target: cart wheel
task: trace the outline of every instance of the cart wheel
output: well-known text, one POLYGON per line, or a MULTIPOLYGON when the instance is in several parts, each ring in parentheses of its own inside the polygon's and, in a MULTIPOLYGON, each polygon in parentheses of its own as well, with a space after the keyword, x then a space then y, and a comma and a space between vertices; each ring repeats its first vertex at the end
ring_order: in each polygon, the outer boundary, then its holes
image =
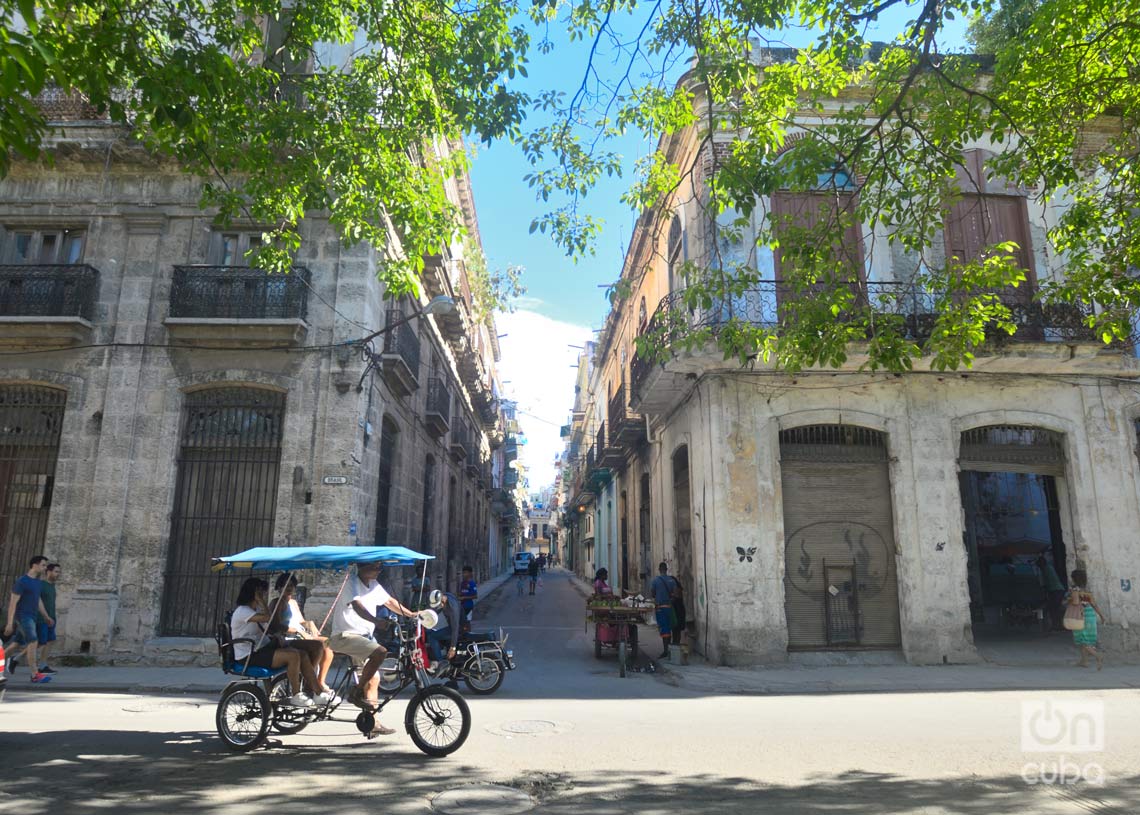
POLYGON ((270 724, 271 710, 267 695, 260 685, 253 682, 242 682, 229 686, 223 693, 216 710, 216 722, 217 732, 230 750, 237 752, 249 752, 264 742, 270 724))
POLYGON ((304 729, 309 722, 307 714, 301 709, 281 705, 291 696, 287 675, 282 673, 271 681, 268 699, 273 713, 272 726, 275 731, 284 735, 289 735, 297 733, 304 729))
POLYGON ((504 677, 504 672, 500 664, 494 659, 487 657, 478 657, 474 664, 467 667, 463 674, 464 681, 472 692, 481 695, 489 695, 495 692, 502 684, 504 677))
POLYGON ((405 717, 405 727, 416 746, 427 755, 434 757, 444 757, 458 749, 465 741, 469 733, 471 723, 469 709, 465 701, 458 692, 442 685, 432 685, 424 688, 415 694, 407 707, 405 717))
POLYGON ((379 687, 385 693, 392 693, 401 689, 402 675, 398 661, 392 658, 387 658, 382 662, 378 673, 379 687))
POLYGON ((619 642, 618 648, 619 670, 619 676, 623 678, 626 676, 626 668, 628 653, 628 644, 624 639, 619 642))

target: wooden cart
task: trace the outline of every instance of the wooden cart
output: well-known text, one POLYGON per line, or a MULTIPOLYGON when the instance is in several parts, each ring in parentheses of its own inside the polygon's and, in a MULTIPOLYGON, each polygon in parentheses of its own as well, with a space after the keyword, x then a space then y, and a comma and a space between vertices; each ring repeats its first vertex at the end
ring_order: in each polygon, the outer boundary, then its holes
POLYGON ((636 659, 638 648, 638 625, 646 622, 646 614, 654 611, 653 606, 630 607, 621 605, 607 598, 592 597, 586 601, 586 622, 595 624, 594 649, 596 658, 601 658, 603 649, 612 649, 617 651, 619 666, 619 675, 624 678, 628 668, 636 659))

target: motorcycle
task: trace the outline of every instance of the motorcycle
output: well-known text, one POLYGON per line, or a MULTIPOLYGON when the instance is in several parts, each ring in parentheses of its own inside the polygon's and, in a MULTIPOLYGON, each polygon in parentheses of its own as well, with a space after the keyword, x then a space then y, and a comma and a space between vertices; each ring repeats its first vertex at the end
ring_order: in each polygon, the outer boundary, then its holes
MULTIPOLYGON (((440 671, 434 674, 434 678, 448 682, 463 681, 473 693, 480 695, 491 695, 502 685, 506 671, 516 669, 512 651, 506 648, 507 636, 500 629, 497 636, 494 632, 470 632, 461 634, 456 647, 456 656, 440 671)), ((398 684, 399 676, 394 664, 389 666, 387 659, 380 669, 380 687, 386 691, 398 684)), ((417 642, 417 646, 427 648, 424 644, 417 642)))

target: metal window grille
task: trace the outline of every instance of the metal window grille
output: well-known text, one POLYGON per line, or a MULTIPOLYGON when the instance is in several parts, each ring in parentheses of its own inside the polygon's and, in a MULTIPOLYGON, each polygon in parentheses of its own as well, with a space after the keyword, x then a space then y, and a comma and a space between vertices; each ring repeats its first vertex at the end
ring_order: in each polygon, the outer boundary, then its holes
POLYGON ((781 460, 826 461, 887 461, 887 434, 881 431, 858 426, 837 424, 833 425, 811 425, 781 430, 779 436, 781 460))
MULTIPOLYGON (((67 391, 53 388, 21 385, 2 385, 0 389, 0 581, 7 588, 26 570, 30 558, 43 552, 49 514, 52 502, 55 472, 67 391)), ((6 615, 7 602, 0 614, 6 615)))
POLYGON ((1043 428, 1015 425, 995 425, 970 429, 962 433, 960 455, 960 460, 970 462, 1033 466, 1063 466, 1065 459, 1063 435, 1043 428))
POLYGON ((248 387, 222 387, 186 393, 182 419, 182 430, 160 629, 166 636, 207 636, 231 608, 244 575, 220 577, 210 572, 210 558, 252 547, 272 545, 280 467, 285 401, 284 393, 248 387))

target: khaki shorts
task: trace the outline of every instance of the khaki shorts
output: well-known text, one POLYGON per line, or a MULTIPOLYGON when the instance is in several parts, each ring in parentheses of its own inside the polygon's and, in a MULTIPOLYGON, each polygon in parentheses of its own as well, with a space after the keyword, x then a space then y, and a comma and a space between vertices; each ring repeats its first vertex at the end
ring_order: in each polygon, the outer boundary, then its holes
POLYGON ((352 658, 353 663, 358 666, 368 660, 375 651, 381 647, 376 641, 362 635, 350 632, 343 632, 332 635, 326 645, 336 653, 346 655, 352 658))

